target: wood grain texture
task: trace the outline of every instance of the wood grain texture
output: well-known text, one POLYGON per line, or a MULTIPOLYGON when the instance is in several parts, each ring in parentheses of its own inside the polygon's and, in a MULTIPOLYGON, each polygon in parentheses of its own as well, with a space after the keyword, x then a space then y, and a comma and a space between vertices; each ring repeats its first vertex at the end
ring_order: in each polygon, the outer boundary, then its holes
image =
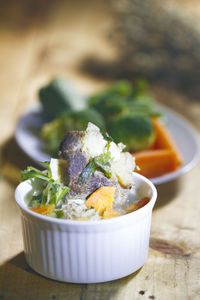
MULTIPOLYGON (((199 186, 200 168, 199 164, 187 174, 172 182, 158 186, 158 199, 153 212, 150 248, 148 259, 143 268, 128 277, 112 282, 88 285, 82 285, 63 283, 44 278, 32 271, 26 263, 23 252, 20 217, 19 212, 14 201, 14 191, 20 177, 20 169, 24 168, 29 164, 34 164, 19 148, 13 138, 16 123, 21 114, 37 100, 37 89, 54 75, 64 76, 72 81, 81 92, 88 93, 96 90, 106 85, 106 81, 99 81, 80 72, 78 67, 83 58, 92 54, 109 59, 117 54, 106 38, 107 33, 112 23, 112 16, 107 1, 75 1, 34 1, 33 7, 29 2, 22 1, 17 4, 1 4, 0 13, 0 63, 1 67, 0 78, 0 117, 1 133, 0 138, 1 152, 0 199, 0 299, 18 300, 75 299, 85 300, 158 299, 167 300, 171 299, 192 300, 200 299, 200 197, 199 186)), ((200 104, 174 91, 167 91, 155 86, 153 90, 160 101, 184 115, 200 133, 200 104)), ((200 10, 194 12, 200 15, 200 10)))

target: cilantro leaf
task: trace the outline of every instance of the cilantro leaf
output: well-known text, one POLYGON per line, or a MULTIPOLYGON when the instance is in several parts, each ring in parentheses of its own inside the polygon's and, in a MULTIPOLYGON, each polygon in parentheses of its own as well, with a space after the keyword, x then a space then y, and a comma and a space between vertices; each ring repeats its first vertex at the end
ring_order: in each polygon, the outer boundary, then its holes
POLYGON ((102 134, 104 138, 107 142, 112 142, 113 140, 113 138, 106 132, 102 134))
POLYGON ((64 211, 62 210, 56 210, 55 213, 57 218, 64 218, 64 211))
POLYGON ((37 196, 33 195, 33 196, 30 203, 31 207, 38 205, 44 205, 53 204, 56 208, 56 206, 59 202, 66 194, 69 190, 69 187, 65 186, 62 185, 59 180, 54 180, 52 177, 52 172, 50 166, 50 162, 40 162, 42 163, 46 166, 48 170, 48 174, 45 174, 44 172, 37 169, 33 167, 29 167, 25 170, 21 172, 22 176, 21 178, 21 182, 31 179, 36 178, 38 178, 45 181, 47 183, 45 184, 44 184, 43 188, 39 196, 37 196))
POLYGON ((64 186, 64 187, 59 183, 57 181, 53 181, 51 180, 47 185, 45 189, 43 190, 42 205, 53 204, 56 206, 58 203, 65 195, 69 190, 69 187, 64 186))
POLYGON ((46 181, 49 181, 50 179, 45 173, 33 167, 29 166, 28 168, 27 166, 27 170, 21 171, 21 182, 25 181, 29 179, 35 178, 39 178, 46 181))
POLYGON ((102 170, 107 177, 110 178, 112 177, 111 166, 111 155, 110 151, 108 151, 104 153, 99 156, 94 158, 96 168, 102 170))
POLYGON ((81 183, 85 183, 89 178, 91 176, 95 173, 96 169, 95 163, 94 159, 92 160, 91 160, 83 170, 81 174, 80 173, 80 177, 81 183))
POLYGON ((48 177, 52 177, 52 172, 50 166, 50 162, 46 161, 45 162, 39 161, 39 162, 45 166, 47 168, 48 172, 48 177))
POLYGON ((92 159, 84 169, 81 174, 80 177, 82 183, 85 183, 89 178, 91 176, 95 173, 96 170, 100 170, 101 171, 109 178, 113 177, 112 176, 111 167, 111 155, 110 151, 107 150, 107 151, 96 157, 92 159))

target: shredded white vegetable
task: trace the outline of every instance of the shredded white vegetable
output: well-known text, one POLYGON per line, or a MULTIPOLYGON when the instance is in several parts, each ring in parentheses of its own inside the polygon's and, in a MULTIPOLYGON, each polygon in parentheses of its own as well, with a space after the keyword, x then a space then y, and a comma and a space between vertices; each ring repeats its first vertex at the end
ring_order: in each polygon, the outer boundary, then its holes
POLYGON ((101 218, 98 212, 96 212, 94 208, 90 208, 88 209, 84 203, 80 200, 73 200, 75 201, 70 201, 70 202, 62 206, 62 208, 64 212, 64 217, 67 219, 87 218, 89 220, 97 220, 101 219, 101 218))

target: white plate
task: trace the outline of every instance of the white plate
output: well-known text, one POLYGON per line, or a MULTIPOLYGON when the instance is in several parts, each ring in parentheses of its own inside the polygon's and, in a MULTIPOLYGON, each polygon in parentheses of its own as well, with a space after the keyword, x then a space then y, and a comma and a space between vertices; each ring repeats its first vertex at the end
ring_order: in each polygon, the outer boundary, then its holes
MULTIPOLYGON (((197 163, 199 159, 200 150, 198 136, 195 129, 182 117, 178 114, 169 109, 164 106, 159 104, 158 106, 164 113, 166 117, 167 121, 167 125, 179 148, 183 158, 184 163, 180 168, 175 171, 159 177, 151 178, 151 181, 155 184, 159 184, 167 182, 175 179, 176 178, 192 169, 197 163)), ((15 135, 16 140, 19 145, 26 154, 35 161, 46 161, 50 160, 50 156, 43 149, 43 143, 39 136, 40 128, 45 122, 40 105, 39 104, 23 115, 19 120, 16 128, 15 135)))

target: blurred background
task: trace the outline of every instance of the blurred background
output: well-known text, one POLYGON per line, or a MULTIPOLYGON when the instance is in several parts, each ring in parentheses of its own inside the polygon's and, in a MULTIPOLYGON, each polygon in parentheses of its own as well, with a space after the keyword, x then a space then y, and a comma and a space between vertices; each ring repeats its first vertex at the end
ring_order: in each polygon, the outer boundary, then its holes
POLYGON ((200 20, 200 2, 196 0, 170 0, 166 1, 150 0, 143 1, 137 0, 104 0, 44 1, 16 1, 0 1, 0 89, 1 121, 2 127, 0 141, 3 148, 3 168, 6 173, 10 173, 11 162, 15 160, 15 167, 20 163, 20 169, 26 165, 26 155, 16 161, 16 156, 22 155, 13 138, 17 120, 30 106, 38 100, 38 89, 49 81, 52 77, 61 76, 72 82, 80 93, 88 94, 102 88, 117 79, 129 79, 133 81, 138 78, 143 78, 149 81, 151 90, 159 101, 171 107, 182 114, 200 129, 199 107, 200 91, 199 81, 200 77, 200 20))

